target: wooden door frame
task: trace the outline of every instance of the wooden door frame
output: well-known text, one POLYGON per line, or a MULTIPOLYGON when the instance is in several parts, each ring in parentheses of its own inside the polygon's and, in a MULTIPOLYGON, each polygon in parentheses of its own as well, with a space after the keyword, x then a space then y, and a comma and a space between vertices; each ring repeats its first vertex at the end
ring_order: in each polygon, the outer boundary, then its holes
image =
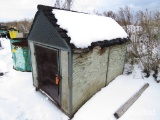
MULTIPOLYGON (((37 46, 38 46, 52 50, 57 51, 57 66, 58 70, 57 70, 60 76, 61 76, 61 70, 60 66, 61 68, 60 59, 61 59, 60 54, 60 49, 55 48, 45 45, 44 45, 37 43, 34 42, 34 50, 36 45, 37 46)), ((62 87, 61 89, 62 83, 61 79, 58 87, 59 87, 59 92, 58 90, 59 93, 58 98, 59 96, 58 100, 59 98, 59 102, 58 102, 55 100, 44 91, 39 88, 39 81, 37 77, 38 83, 38 89, 44 94, 52 101, 58 105, 60 108, 61 104, 61 97, 62 91, 61 93, 62 89, 61 91, 62 87)), ((37 61, 35 66, 37 69, 37 76, 38 78, 38 74, 37 61)), ((35 51, 35 61, 36 59, 36 49, 35 51)))

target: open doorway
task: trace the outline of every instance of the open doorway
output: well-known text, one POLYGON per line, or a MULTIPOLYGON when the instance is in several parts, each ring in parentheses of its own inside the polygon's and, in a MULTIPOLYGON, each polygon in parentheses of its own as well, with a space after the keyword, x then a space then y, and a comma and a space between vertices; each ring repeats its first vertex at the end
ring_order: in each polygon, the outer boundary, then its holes
POLYGON ((59 59, 58 50, 40 46, 39 45, 35 45, 36 58, 37 64, 37 69, 39 85, 39 89, 40 89, 48 95, 59 105, 60 105, 60 98, 59 94, 60 82, 58 77, 59 73, 59 59))

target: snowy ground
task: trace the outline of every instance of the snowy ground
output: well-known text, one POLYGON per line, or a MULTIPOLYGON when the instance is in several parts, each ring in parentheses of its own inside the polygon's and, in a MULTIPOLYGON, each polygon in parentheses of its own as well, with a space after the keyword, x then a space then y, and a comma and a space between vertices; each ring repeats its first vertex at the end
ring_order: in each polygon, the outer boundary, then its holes
MULTIPOLYGON (((136 69, 134 73, 128 76, 122 75, 118 77, 111 83, 105 88, 104 88, 89 100, 74 116, 73 120, 116 120, 113 115, 115 111, 135 93, 138 91, 141 86, 145 83, 149 83, 149 86, 141 96, 128 110, 119 120, 160 120, 160 103, 159 105, 160 97, 160 84, 156 83, 152 77, 141 79, 140 70, 136 69)), ((4 76, 0 76, 0 120, 68 120, 68 117, 59 110, 52 102, 48 100, 48 98, 40 93, 35 91, 32 82, 32 74, 29 72, 22 72, 16 71, 12 69, 13 65, 10 48, 10 44, 9 40, 4 39, 0 39, 4 48, 0 50, 0 72, 8 72, 4 76)))

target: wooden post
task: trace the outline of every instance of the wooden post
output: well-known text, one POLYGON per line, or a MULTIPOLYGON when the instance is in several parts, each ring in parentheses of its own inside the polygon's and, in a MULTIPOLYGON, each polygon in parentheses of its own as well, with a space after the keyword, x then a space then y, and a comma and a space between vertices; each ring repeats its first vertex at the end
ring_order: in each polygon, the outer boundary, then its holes
POLYGON ((137 92, 127 101, 114 113, 114 115, 117 119, 121 117, 129 108, 141 95, 145 90, 147 87, 148 89, 149 84, 147 83, 145 84, 144 84, 142 88, 137 92))

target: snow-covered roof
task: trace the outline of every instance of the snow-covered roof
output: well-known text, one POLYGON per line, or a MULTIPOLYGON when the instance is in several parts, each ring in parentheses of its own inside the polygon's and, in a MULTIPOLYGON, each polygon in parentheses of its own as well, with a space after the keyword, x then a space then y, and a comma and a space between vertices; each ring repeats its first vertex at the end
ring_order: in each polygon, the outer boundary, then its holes
POLYGON ((92 44, 90 43, 101 41, 108 40, 108 41, 119 38, 127 38, 128 36, 126 32, 124 30, 116 21, 109 17, 99 16, 95 15, 91 15, 83 13, 80 13, 62 10, 57 9, 53 9, 52 12, 55 16, 57 20, 57 24, 61 26, 59 27, 67 31, 67 34, 71 39, 70 43, 72 43, 78 48, 86 48, 92 44))

